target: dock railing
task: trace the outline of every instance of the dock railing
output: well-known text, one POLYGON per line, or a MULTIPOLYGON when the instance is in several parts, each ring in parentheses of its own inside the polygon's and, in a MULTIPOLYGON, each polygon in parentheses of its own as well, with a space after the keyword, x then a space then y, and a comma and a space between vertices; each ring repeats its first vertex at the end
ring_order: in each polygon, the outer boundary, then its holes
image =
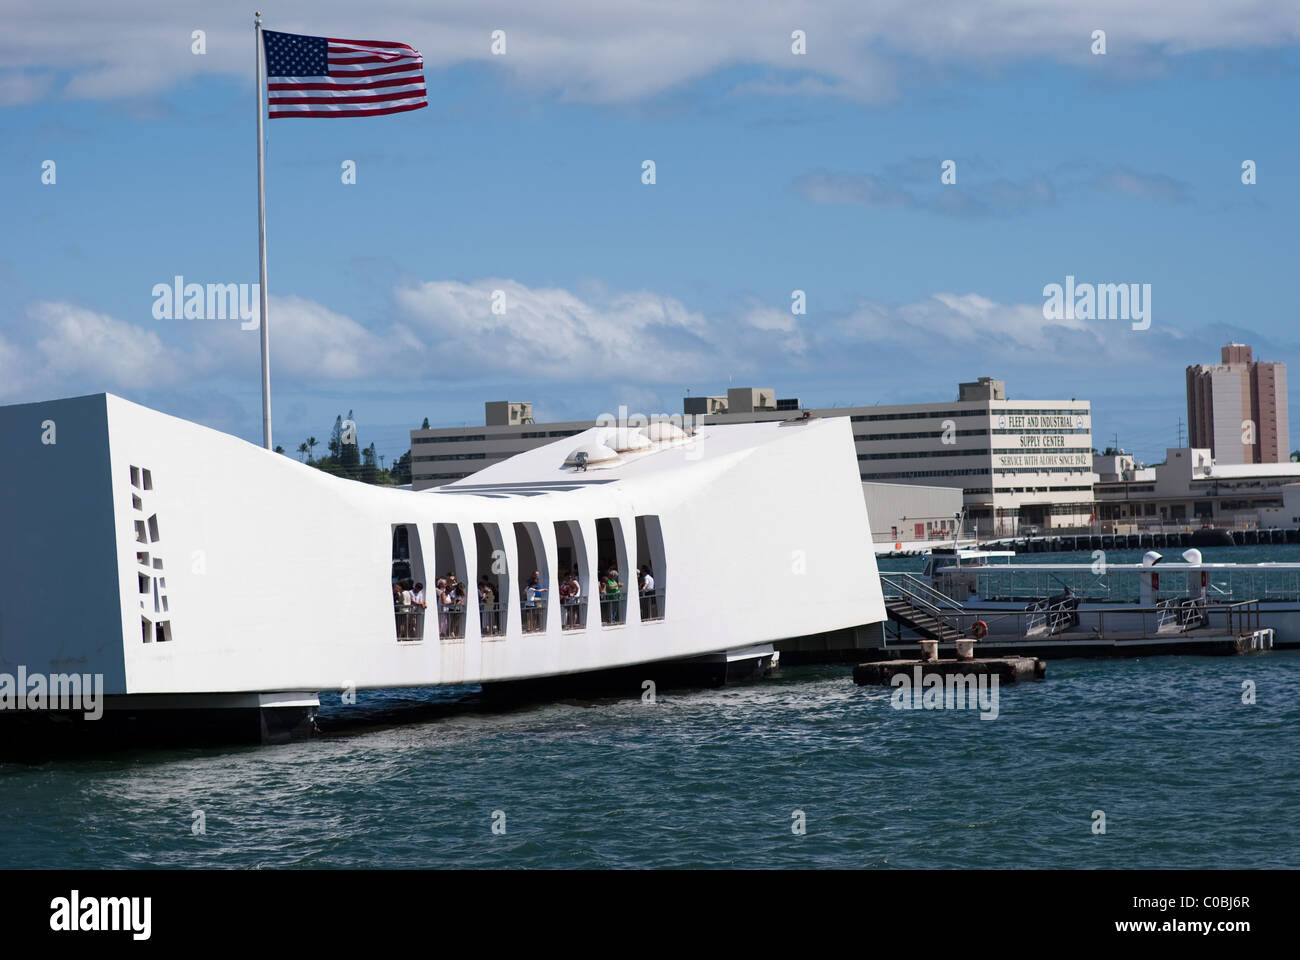
MULTIPOLYGON (((1160 598, 1154 606, 1119 603, 1103 606, 1077 606, 1077 597, 1027 601, 1023 610, 965 608, 912 574, 881 571, 882 594, 887 598, 901 598, 969 637, 975 620, 983 620, 990 629, 985 644, 1053 636, 1066 640, 1164 638, 1190 634, 1241 637, 1261 629, 1259 600, 1222 602, 1178 595, 1160 598)), ((908 646, 916 641, 900 638, 908 646)))
POLYGON ((963 607, 947 595, 931 586, 926 580, 911 573, 899 572, 883 572, 879 574, 883 594, 886 598, 893 597, 905 598, 917 606, 936 616, 941 616, 948 611, 962 611, 963 607))
POLYGON ((1056 599, 1044 599, 1034 604, 1029 610, 1030 615, 1026 624, 1026 636, 1055 635, 1064 632, 1071 626, 1077 625, 1080 621, 1077 611, 1079 601, 1074 596, 1056 599))

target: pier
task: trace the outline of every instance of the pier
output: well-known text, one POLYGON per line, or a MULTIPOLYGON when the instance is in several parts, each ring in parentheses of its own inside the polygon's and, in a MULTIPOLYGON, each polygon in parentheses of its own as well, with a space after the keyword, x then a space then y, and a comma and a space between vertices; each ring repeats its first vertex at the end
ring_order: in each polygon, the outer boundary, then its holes
POLYGON ((1262 621, 1260 601, 1216 602, 1172 595, 1149 604, 1114 602, 1081 606, 1077 598, 961 604, 913 574, 889 572, 880 574, 888 624, 874 652, 880 659, 896 659, 910 653, 918 641, 936 642, 943 651, 953 650, 965 638, 978 636, 981 653, 990 656, 1020 656, 1066 658, 1126 657, 1175 654, 1234 655, 1272 650, 1276 644, 1274 625, 1262 621))
POLYGON ((922 659, 900 659, 860 663, 853 670, 854 681, 859 685, 890 685, 894 677, 901 674, 912 676, 918 666, 922 677, 963 677, 996 676, 1000 685, 1026 680, 1042 680, 1046 673, 1046 664, 1042 659, 1031 657, 1005 657, 1007 658, 953 659, 929 661, 922 659))

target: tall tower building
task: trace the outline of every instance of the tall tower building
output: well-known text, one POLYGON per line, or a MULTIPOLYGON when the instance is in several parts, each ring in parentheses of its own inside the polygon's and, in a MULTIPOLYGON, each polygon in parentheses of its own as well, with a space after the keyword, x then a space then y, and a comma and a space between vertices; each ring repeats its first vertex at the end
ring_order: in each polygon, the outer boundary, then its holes
POLYGON ((1216 462, 1224 464, 1273 463, 1287 461, 1291 455, 1287 406, 1286 367, 1283 362, 1253 362, 1250 345, 1232 343, 1221 348, 1221 364, 1188 366, 1186 372, 1190 447, 1210 448, 1216 462))

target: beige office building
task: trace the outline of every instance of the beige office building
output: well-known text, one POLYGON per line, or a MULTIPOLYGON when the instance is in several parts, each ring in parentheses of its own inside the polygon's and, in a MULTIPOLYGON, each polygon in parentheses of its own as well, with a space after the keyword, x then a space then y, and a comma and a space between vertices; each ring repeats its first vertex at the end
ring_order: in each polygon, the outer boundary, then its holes
MULTIPOLYGON (((808 415, 851 419, 862 481, 960 488, 967 516, 967 534, 1008 535, 1087 526, 1092 518, 1092 451, 1090 403, 1073 399, 1037 401, 1007 399, 1004 382, 985 377, 959 386, 957 400, 948 402, 884 406, 810 409, 808 415)), ((485 426, 412 430, 412 486, 418 490, 454 481, 515 454, 595 426, 595 421, 536 424, 529 402, 494 402, 486 405, 485 426)), ((701 425, 791 418, 804 410, 797 399, 778 399, 770 388, 734 388, 724 395, 687 397, 682 411, 701 425)), ((923 532, 926 537, 951 528, 951 521, 931 516, 923 532)), ((899 529, 899 537, 916 533, 899 529)))
POLYGON ((1290 446, 1285 362, 1253 362, 1251 346, 1233 343, 1221 348, 1221 364, 1189 366, 1186 371, 1189 432, 1189 447, 1209 449, 1215 462, 1222 465, 1287 462, 1290 457, 1290 446))

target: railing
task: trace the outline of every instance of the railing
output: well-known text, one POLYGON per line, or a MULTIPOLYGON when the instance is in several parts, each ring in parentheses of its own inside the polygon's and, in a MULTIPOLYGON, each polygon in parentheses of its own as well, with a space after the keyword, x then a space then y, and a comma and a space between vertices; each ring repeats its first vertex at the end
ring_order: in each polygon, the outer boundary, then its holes
POLYGON ((496 600, 485 603, 481 599, 479 605, 480 627, 481 636, 488 638, 504 636, 504 605, 496 600))
POLYGON ((1045 601, 1039 601, 1029 608, 1030 613, 1025 624, 1025 636, 1038 635, 1046 632, 1047 618, 1046 605, 1045 601))
POLYGON ((424 608, 417 605, 396 605, 395 610, 396 632, 398 641, 423 640, 423 630, 424 608))
POLYGON ((528 601, 526 594, 521 595, 522 629, 524 633, 531 633, 544 632, 546 626, 547 598, 547 591, 539 589, 533 602, 528 601))
POLYGON ((1166 631, 1169 626, 1179 624, 1181 597, 1170 597, 1163 600, 1158 601, 1156 605, 1157 615, 1157 621, 1156 628, 1158 633, 1166 631))
MULTIPOLYGON (((964 636, 969 625, 963 629, 961 613, 965 609, 946 595, 935 589, 926 581, 912 574, 899 572, 880 572, 882 595, 887 599, 903 599, 914 607, 932 616, 942 624, 960 632, 964 636)), ((897 633, 902 640, 902 625, 899 623, 897 633)), ((974 616, 969 618, 973 624, 974 616)))
POLYGON ((626 596, 621 590, 613 594, 599 593, 598 598, 600 606, 602 623, 606 625, 624 624, 626 617, 626 596))
POLYGON ((1077 625, 1081 622, 1077 610, 1079 602, 1074 596, 1054 599, 1044 599, 1034 604, 1029 608, 1026 629, 1026 636, 1045 634, 1051 636, 1064 632, 1068 627, 1077 625))
POLYGON ((439 634, 442 639, 463 639, 465 635, 465 603, 454 603, 441 606, 438 614, 439 618, 439 634))
POLYGON ((574 597, 561 597, 560 601, 561 605, 562 629, 569 630, 584 629, 586 625, 587 609, 587 599, 585 594, 574 597))
POLYGON ((910 573, 898 572, 880 572, 880 580, 883 594, 886 598, 895 597, 907 599, 915 605, 936 616, 942 616, 948 611, 963 609, 960 605, 947 595, 931 586, 927 581, 910 573))
POLYGON ((1255 632, 1261 629, 1260 622, 1260 605, 1258 600, 1253 600, 1224 605, 1227 612, 1229 629, 1235 631, 1234 635, 1239 636, 1255 632))
MULTIPOLYGON (((988 645, 1056 636, 1063 642, 1112 639, 1126 641, 1193 636, 1241 637, 1260 629, 1261 610, 1259 600, 1224 604, 1202 603, 1197 599, 1172 596, 1152 606, 1120 605, 1101 607, 1083 607, 1067 613, 1080 618, 1072 629, 1051 617, 1066 615, 1066 610, 1053 610, 1051 605, 1035 604, 1024 610, 981 609, 973 608, 960 614, 947 613, 944 620, 968 637, 975 620, 984 620, 991 630, 984 643, 988 645)), ((910 645, 915 642, 902 637, 900 628, 898 640, 910 645)))
POLYGON ((648 591, 642 590, 639 595, 640 605, 640 617, 643 622, 663 620, 664 606, 664 589, 655 589, 648 591))
MULTIPOLYGON (((1069 571, 1035 570, 1033 564, 1018 565, 1013 569, 995 565, 939 573, 939 583, 957 589, 973 579, 976 591, 982 599, 1037 601, 1043 597, 1059 594, 1066 585, 1080 599, 1119 602, 1138 600, 1142 592, 1142 577, 1158 575, 1162 596, 1179 594, 1189 598, 1199 590, 1198 568, 1186 569, 1178 564, 1143 569, 1123 568, 1099 563, 1069 571)), ((1205 568, 1208 575, 1205 591, 1218 600, 1252 599, 1300 602, 1300 570, 1263 565, 1232 568, 1205 568)), ((896 574, 881 572, 882 581, 896 574)))

